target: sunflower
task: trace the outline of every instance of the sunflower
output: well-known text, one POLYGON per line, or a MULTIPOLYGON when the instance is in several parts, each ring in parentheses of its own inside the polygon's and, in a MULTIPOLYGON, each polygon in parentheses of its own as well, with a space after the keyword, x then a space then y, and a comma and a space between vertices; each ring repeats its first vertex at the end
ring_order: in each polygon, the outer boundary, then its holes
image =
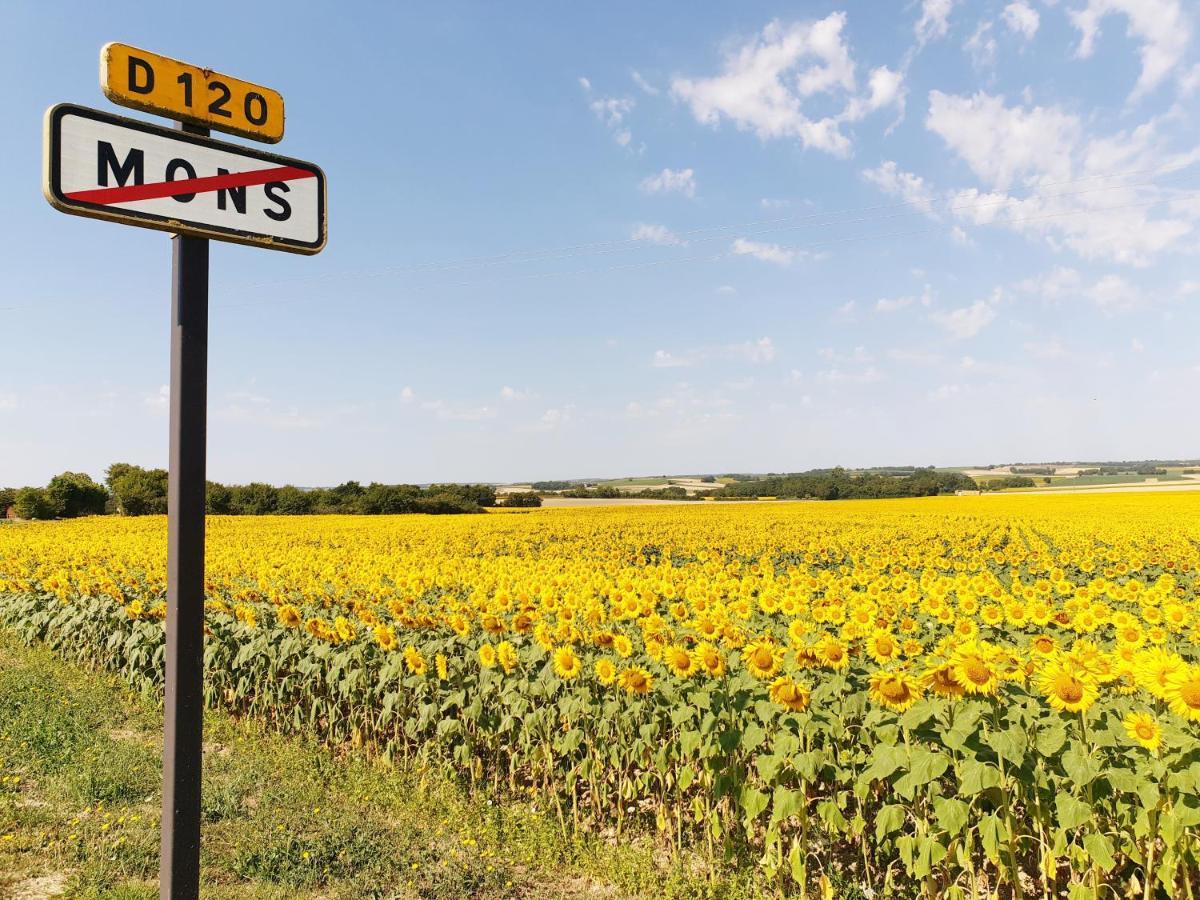
POLYGON ((636 666, 625 668, 619 675, 619 685, 631 694, 648 694, 653 685, 653 676, 643 668, 636 666))
POLYGON ((807 708, 811 699, 811 694, 806 686, 786 676, 781 676, 771 683, 769 690, 769 694, 771 701, 793 712, 800 712, 807 708))
POLYGON ((1150 751, 1157 751, 1162 744, 1162 731, 1159 724, 1152 714, 1145 712, 1131 712, 1127 714, 1122 723, 1128 736, 1139 745, 1150 751))
POLYGON ((599 682, 603 685, 611 685, 615 680, 617 675, 615 666, 612 661, 606 658, 601 658, 596 661, 594 665, 594 671, 599 682))
POLYGON ((379 624, 373 629, 373 635, 378 645, 383 649, 387 651, 391 651, 397 649, 398 645, 398 640, 394 630, 390 625, 379 624))
POLYGON ((575 678, 581 670, 580 660, 570 646, 565 646, 555 649, 553 656, 553 663, 555 672, 558 677, 567 680, 575 678))
POLYGON ((414 645, 408 645, 404 651, 404 658, 406 666, 413 674, 422 676, 426 674, 428 667, 427 662, 419 650, 414 645))
POLYGON ((1094 679, 1084 672, 1066 662, 1056 662, 1043 669, 1038 677, 1038 686, 1053 709, 1074 713, 1082 713, 1092 706, 1099 696, 1099 689, 1094 679))
POLYGON ((628 659, 631 656, 633 649, 632 641, 627 635, 619 634, 613 638, 613 648, 620 657, 628 659))
POLYGON ((519 657, 515 648, 509 641, 505 640, 498 644, 496 650, 496 657, 506 673, 512 672, 519 662, 519 657))
POLYGON ((687 678, 696 673, 698 667, 694 658, 685 648, 677 644, 672 644, 665 648, 663 655, 663 662, 677 678, 687 678))
POLYGON ((970 641, 957 648, 950 661, 954 679, 966 692, 988 695, 995 695, 1001 674, 995 664, 995 654, 993 648, 986 644, 970 641))
POLYGON ((1155 647, 1138 653, 1133 660, 1134 669, 1139 684, 1153 696, 1163 700, 1167 699, 1168 686, 1172 677, 1187 666, 1177 654, 1155 647))
POLYGON ((724 676, 726 669, 725 655, 715 646, 709 642, 705 641, 698 644, 693 651, 693 657, 699 668, 707 675, 714 678, 724 676))
POLYGON ((1200 721, 1200 666, 1183 666, 1171 674, 1168 680, 1165 697, 1172 711, 1190 721, 1200 721))
POLYGON ((445 654, 439 652, 435 657, 435 663, 437 675, 439 680, 444 681, 448 680, 448 660, 445 654))
POLYGON ((922 677, 923 683, 936 694, 950 698, 958 698, 963 696, 965 691, 962 685, 955 679, 952 664, 947 663, 934 666, 926 670, 922 677))
POLYGON ((351 641, 356 637, 356 631, 354 627, 346 617, 342 616, 337 616, 334 621, 334 628, 339 639, 344 642, 351 641))
POLYGON ((893 660, 901 652, 901 648, 891 633, 885 630, 876 630, 866 640, 866 649, 869 656, 878 664, 883 665, 893 660))
POLYGON ((890 672, 881 670, 873 673, 869 679, 871 699, 893 710, 902 712, 908 709, 921 697, 923 691, 920 682, 903 672, 890 672))
POLYGON ((816 654, 823 665, 835 670, 846 669, 849 665, 849 654, 847 646, 844 641, 832 635, 825 635, 814 649, 816 654))
POLYGON ((297 607, 291 604, 284 604, 277 609, 277 618, 283 625, 289 628, 298 627, 303 621, 302 617, 297 607))
POLYGON ((777 674, 782 664, 783 652, 769 637, 762 637, 747 645, 743 650, 742 657, 751 673, 757 678, 764 680, 771 678, 777 674))

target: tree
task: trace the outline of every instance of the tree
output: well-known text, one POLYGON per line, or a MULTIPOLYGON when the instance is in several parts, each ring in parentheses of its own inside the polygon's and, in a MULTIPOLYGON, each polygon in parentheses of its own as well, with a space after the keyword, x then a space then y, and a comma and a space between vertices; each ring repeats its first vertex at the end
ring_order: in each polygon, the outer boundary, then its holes
POLYGON ((533 491, 529 492, 513 492, 502 495, 505 507, 535 508, 542 506, 542 499, 540 495, 533 491))
POLYGON ((494 487, 489 485, 473 484, 434 484, 429 487, 428 495, 457 497, 466 503, 481 507, 494 507, 496 503, 496 493, 494 487))
POLYGON ((16 492, 13 505, 17 516, 22 519, 49 519, 54 518, 54 511, 44 489, 33 487, 25 487, 16 492))
POLYGON ((240 515, 263 515, 273 513, 278 509, 278 489, 269 484, 261 483, 249 483, 251 484, 231 487, 231 512, 240 515))
POLYGON ((6 511, 15 501, 17 490, 12 488, 0 488, 0 518, 3 518, 6 511))
POLYGON ((312 494, 292 485, 286 485, 278 489, 275 512, 284 515, 300 515, 312 513, 315 499, 312 494))
POLYGON ((86 473, 65 472, 52 478, 45 490, 47 499, 58 516, 71 518, 86 515, 99 515, 104 513, 108 492, 103 486, 97 483, 86 473))
POLYGON ((225 515, 230 513, 232 508, 232 491, 226 486, 217 482, 207 481, 206 486, 206 513, 212 515, 225 515))
POLYGON ((133 516, 153 514, 165 514, 167 510, 167 494, 168 472, 163 469, 148 469, 124 463, 114 463, 107 469, 106 478, 109 489, 112 493, 119 514, 133 516))

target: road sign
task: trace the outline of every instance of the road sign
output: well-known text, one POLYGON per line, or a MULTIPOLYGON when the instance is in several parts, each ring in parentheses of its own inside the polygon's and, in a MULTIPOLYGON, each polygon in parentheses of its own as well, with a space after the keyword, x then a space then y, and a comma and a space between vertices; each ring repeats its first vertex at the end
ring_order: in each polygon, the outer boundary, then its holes
POLYGON ((60 104, 47 111, 45 125, 44 192, 49 203, 62 212, 162 230, 306 254, 321 252, 327 239, 325 174, 313 164, 70 104, 60 104))
POLYGON ((105 95, 116 104, 271 143, 277 143, 283 137, 285 120, 283 98, 277 91, 120 43, 108 43, 100 51, 100 83, 105 95))

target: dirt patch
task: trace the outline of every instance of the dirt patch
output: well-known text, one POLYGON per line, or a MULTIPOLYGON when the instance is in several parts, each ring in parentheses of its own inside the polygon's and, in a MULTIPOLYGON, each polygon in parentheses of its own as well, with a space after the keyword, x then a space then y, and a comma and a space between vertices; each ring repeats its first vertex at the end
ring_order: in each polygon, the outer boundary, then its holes
POLYGON ((5 895, 11 900, 49 900, 62 894, 66 887, 68 880, 68 874, 60 872, 29 879, 18 882, 6 889, 12 892, 5 895))

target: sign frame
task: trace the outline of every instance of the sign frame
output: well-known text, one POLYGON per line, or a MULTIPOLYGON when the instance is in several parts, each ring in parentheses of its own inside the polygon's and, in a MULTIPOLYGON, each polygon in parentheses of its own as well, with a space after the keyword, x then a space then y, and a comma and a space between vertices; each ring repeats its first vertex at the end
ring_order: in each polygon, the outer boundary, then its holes
POLYGON ((328 238, 327 203, 327 181, 323 170, 315 164, 279 155, 247 146, 219 141, 187 131, 162 126, 125 116, 118 116, 72 103, 60 103, 49 107, 44 118, 43 192, 47 201, 59 212, 196 237, 201 237, 313 256, 325 248, 328 238), (247 157, 279 166, 311 171, 317 179, 318 240, 313 243, 220 226, 191 222, 159 214, 117 208, 107 205, 69 198, 61 189, 61 121, 68 114, 180 142, 247 157))
POLYGON ((120 42, 109 42, 100 49, 100 87, 106 97, 117 105, 272 144, 282 140, 286 126, 286 107, 281 93, 273 89, 120 42), (161 80, 180 85, 179 91, 189 102, 172 105, 155 86, 161 80), (133 67, 139 63, 142 77, 150 79, 141 91, 134 83, 133 67), (121 54, 128 64, 123 81, 118 72, 114 58, 121 54), (260 108, 264 119, 262 125, 253 121, 251 107, 260 108), (278 128, 267 126, 272 110, 277 110, 278 128), (217 90, 216 99, 209 99, 215 85, 217 90), (195 94, 198 100, 194 107, 190 101, 195 94), (198 115, 193 109, 211 112, 198 115))

